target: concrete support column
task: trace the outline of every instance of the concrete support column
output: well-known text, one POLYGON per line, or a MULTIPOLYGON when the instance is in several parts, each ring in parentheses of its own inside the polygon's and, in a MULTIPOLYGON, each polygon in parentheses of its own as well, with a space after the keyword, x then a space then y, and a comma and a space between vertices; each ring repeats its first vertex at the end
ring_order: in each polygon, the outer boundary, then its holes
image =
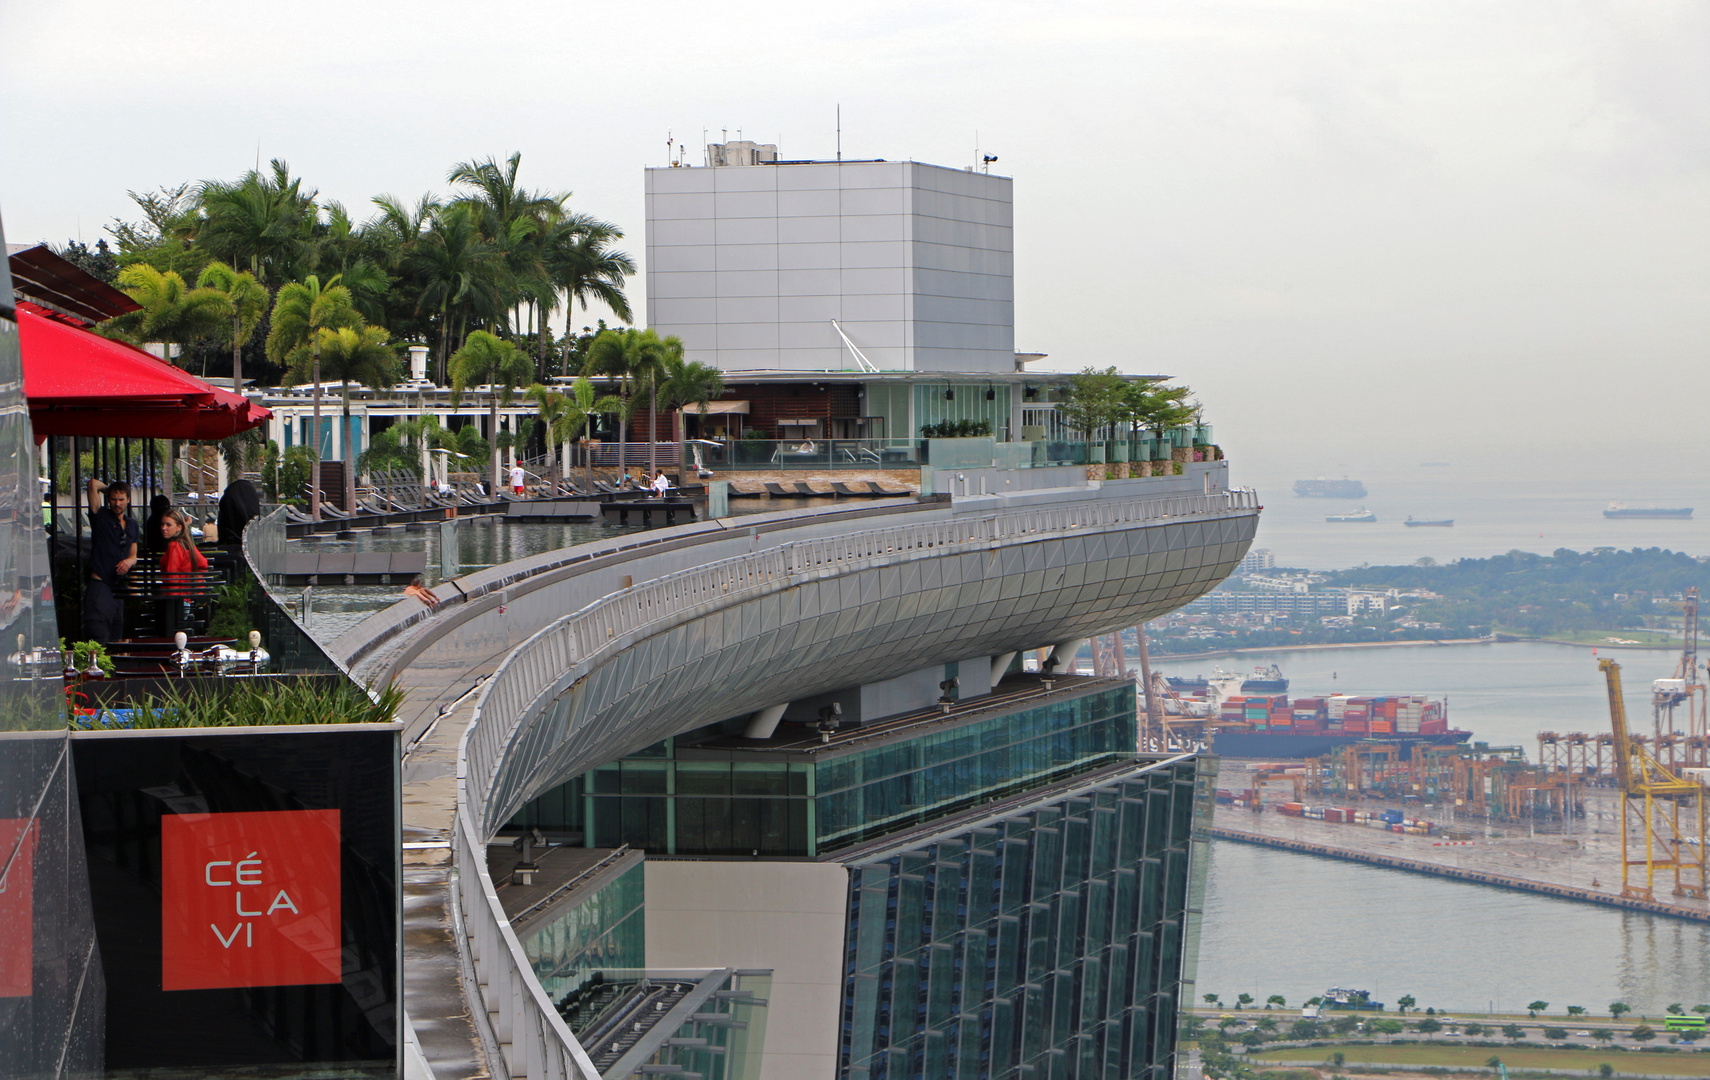
POLYGON ((1014 650, 996 656, 992 659, 991 678, 991 685, 994 689, 999 683, 1017 654, 1014 650))
POLYGON ((751 739, 766 739, 771 737, 790 703, 786 702, 767 707, 753 713, 743 733, 743 737, 751 739))

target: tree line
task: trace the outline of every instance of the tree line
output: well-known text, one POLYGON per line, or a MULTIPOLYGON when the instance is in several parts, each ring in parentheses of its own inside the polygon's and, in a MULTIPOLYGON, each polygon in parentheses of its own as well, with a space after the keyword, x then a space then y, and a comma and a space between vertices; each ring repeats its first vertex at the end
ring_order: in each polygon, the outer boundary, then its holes
MULTIPOLYGON (((246 273, 272 296, 288 282, 335 279, 349 291, 352 306, 369 324, 387 327, 395 338, 431 345, 439 382, 448 380, 450 355, 476 329, 519 343, 533 357, 536 381, 571 372, 565 342, 554 340, 547 321, 555 312, 601 302, 626 323, 633 317, 624 286, 636 269, 632 258, 614 246, 625 235, 617 225, 571 208, 568 191, 533 190, 520 183, 521 154, 515 152, 502 162, 492 158, 457 163, 447 173, 451 194, 425 193, 411 202, 389 194, 375 195, 368 220, 359 222, 342 203, 323 199, 279 159, 234 181, 187 182, 148 193, 129 192, 141 217, 110 223, 116 254, 102 241, 93 252, 71 243, 61 253, 122 289, 148 282, 190 301, 214 302, 206 295, 183 296, 222 283, 202 277, 210 264, 224 263, 230 272, 246 273), (119 279, 136 266, 150 267, 156 274, 134 276, 129 287, 119 279)), ((150 339, 184 345, 195 360, 217 372, 230 339, 191 316, 175 337, 150 339), (218 341, 220 355, 206 347, 218 341)), ((279 379, 284 370, 274 369, 263 378, 279 379)), ((258 363, 266 359, 252 352, 243 358, 258 363)))
MULTIPOLYGON (((656 469, 657 415, 662 407, 705 406, 724 392, 717 370, 685 360, 681 340, 630 327, 600 327, 554 341, 548 320, 557 311, 598 301, 624 320, 632 318, 624 287, 634 261, 612 246, 624 233, 611 223, 569 209, 569 192, 532 191, 519 184, 520 153, 501 162, 491 159, 459 163, 448 172, 453 196, 424 195, 412 204, 381 194, 372 218, 359 225, 337 201, 323 201, 279 160, 234 182, 211 180, 133 196, 143 218, 109 225, 119 251, 70 244, 61 253, 131 296, 141 308, 98 326, 99 332, 134 343, 157 342, 180 347, 179 362, 205 375, 229 362, 235 386, 242 386, 246 365, 264 381, 314 384, 314 430, 321 430, 321 386, 337 381, 348 432, 352 383, 385 390, 401 379, 400 344, 426 342, 455 405, 470 387, 489 386, 489 443, 468 428, 445 432, 431 416, 400 424, 375 437, 358 462, 345 438, 345 505, 353 505, 356 469, 404 469, 420 478, 423 452, 436 448, 463 458, 487 457, 494 490, 501 486, 500 451, 536 438, 549 452, 554 483, 573 440, 591 431, 598 416, 616 415, 620 448, 643 396, 649 405, 649 469, 656 469), (538 414, 523 432, 500 432, 497 408, 522 387, 538 414), (551 375, 578 375, 568 387, 548 385, 551 375), (616 393, 599 393, 594 378, 616 393)), ((322 492, 317 439, 314 447, 266 448, 267 460, 303 473, 311 512, 318 514, 322 492)), ((249 469, 264 452, 258 437, 234 439, 227 456, 249 469)), ((275 495, 293 499, 294 483, 275 495)))

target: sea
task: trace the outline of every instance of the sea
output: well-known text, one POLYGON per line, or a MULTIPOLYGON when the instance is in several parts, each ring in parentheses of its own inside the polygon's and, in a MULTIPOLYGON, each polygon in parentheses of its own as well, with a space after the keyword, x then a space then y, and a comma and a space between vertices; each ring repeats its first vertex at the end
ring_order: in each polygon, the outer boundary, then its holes
POLYGON ((1635 457, 1631 469, 1594 481, 1565 468, 1524 479, 1484 461, 1359 467, 1316 473, 1288 473, 1231 459, 1231 484, 1256 488, 1264 507, 1254 547, 1272 550, 1278 566, 1331 571, 1363 565, 1403 565, 1429 558, 1441 564, 1459 558, 1484 558, 1516 550, 1545 554, 1564 548, 1582 552, 1603 546, 1621 549, 1660 547, 1693 555, 1710 555, 1710 478, 1659 463, 1649 467, 1635 457), (1293 481, 1318 477, 1360 479, 1369 493, 1362 499, 1307 498, 1294 495, 1293 481), (1605 519, 1602 511, 1614 501, 1637 507, 1693 507, 1697 512, 1687 520, 1605 519), (1373 523, 1329 523, 1324 518, 1363 507, 1377 514, 1373 523), (1408 516, 1421 520, 1454 520, 1453 527, 1406 527, 1408 516))
MULTIPOLYGON (((1423 1007, 1515 1013, 1532 1000, 1550 1001, 1554 1013, 1573 1003, 1601 1013, 1617 1000, 1654 1017, 1670 1003, 1710 1003, 1710 926, 1240 844, 1213 842, 1209 864, 1196 993, 1218 993, 1227 1004, 1244 991, 1261 1001, 1280 993, 1292 1006, 1333 986, 1365 989, 1386 1003, 1410 993, 1423 1007)), ((1416 692, 1449 700, 1451 726, 1470 729, 1476 741, 1526 748, 1528 760, 1537 761, 1537 732, 1607 731, 1605 684, 1590 648, 1537 643, 1306 650, 1158 664, 1167 675, 1208 674, 1214 665, 1235 672, 1274 662, 1291 681, 1290 694, 1416 692)), ((1677 655, 1662 649, 1603 650, 1621 661, 1628 714, 1648 726, 1650 679, 1669 676, 1677 655)))

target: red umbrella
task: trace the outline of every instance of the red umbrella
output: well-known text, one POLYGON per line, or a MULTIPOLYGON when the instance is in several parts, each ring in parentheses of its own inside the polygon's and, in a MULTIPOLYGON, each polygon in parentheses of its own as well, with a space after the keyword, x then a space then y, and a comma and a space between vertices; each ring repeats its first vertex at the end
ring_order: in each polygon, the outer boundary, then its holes
POLYGON ((267 421, 270 412, 233 393, 217 389, 135 347, 103 338, 59 319, 32 303, 17 304, 25 387, 34 432, 38 440, 50 434, 107 437, 137 437, 218 440, 267 421))

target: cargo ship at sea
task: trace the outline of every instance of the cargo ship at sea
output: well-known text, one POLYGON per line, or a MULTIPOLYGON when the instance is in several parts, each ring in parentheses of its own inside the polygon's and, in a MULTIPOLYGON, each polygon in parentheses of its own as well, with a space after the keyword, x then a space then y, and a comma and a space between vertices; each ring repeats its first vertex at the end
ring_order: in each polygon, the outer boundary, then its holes
POLYGON ((1447 702, 1413 694, 1351 695, 1334 694, 1290 699, 1285 693, 1247 693, 1243 676, 1219 673, 1204 681, 1205 690, 1184 694, 1181 690, 1193 684, 1187 679, 1179 689, 1174 681, 1155 676, 1164 712, 1174 726, 1198 726, 1199 736, 1211 751, 1228 757, 1301 759, 1320 756, 1356 742, 1371 741, 1395 744, 1403 750, 1417 744, 1448 746, 1469 741, 1472 732, 1449 727, 1447 702))
POLYGON ((1345 499, 1357 499, 1366 497, 1367 490, 1361 481, 1344 478, 1336 480, 1320 477, 1310 480, 1300 480, 1295 482, 1294 489, 1296 496, 1345 499))
POLYGON ((1378 521, 1375 512, 1363 507, 1361 507, 1346 513, 1326 516, 1326 522, 1333 523, 1369 523, 1378 521))
POLYGON ((1213 680, 1227 680, 1239 677, 1240 681, 1238 689, 1241 694, 1286 693, 1291 683, 1281 672, 1277 665, 1256 667, 1252 673, 1237 677, 1216 667, 1211 677, 1200 675, 1191 678, 1172 676, 1166 678, 1167 686, 1176 693, 1203 696, 1209 692, 1213 680))
POLYGON ((1648 519, 1689 519, 1693 512, 1693 508, 1630 507, 1621 503, 1613 502, 1603 512, 1603 517, 1611 519, 1625 518, 1648 519))

